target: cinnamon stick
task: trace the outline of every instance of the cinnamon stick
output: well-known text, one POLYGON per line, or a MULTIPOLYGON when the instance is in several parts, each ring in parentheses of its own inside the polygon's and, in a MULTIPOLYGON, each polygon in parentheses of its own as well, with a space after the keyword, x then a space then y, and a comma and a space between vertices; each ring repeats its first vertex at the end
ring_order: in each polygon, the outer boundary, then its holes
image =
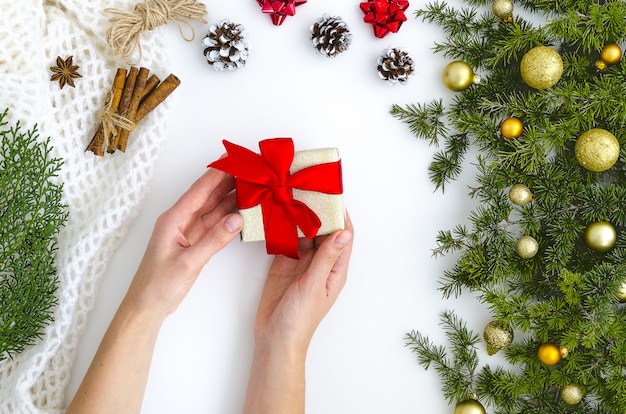
POLYGON ((151 92, 160 82, 160 80, 156 75, 152 74, 148 79, 142 95, 141 100, 142 102, 145 97, 145 96, 151 92))
POLYGON ((113 96, 111 106, 111 111, 113 112, 118 110, 119 103, 120 103, 123 92, 124 86, 125 88, 126 80, 127 70, 123 68, 118 68, 113 83, 113 89, 112 87, 113 96))
MULTIPOLYGON (((149 71, 147 68, 141 67, 139 70, 131 97, 128 110, 125 116, 128 119, 136 123, 135 115, 144 94, 144 91, 148 77, 149 71)), ((113 149, 119 149, 123 152, 125 152, 129 136, 131 131, 126 129, 122 129, 119 135, 119 139, 115 147, 112 146, 113 149)))
MULTIPOLYGON (((129 71, 119 68, 114 79, 110 97, 111 101, 106 110, 126 119, 135 125, 152 111, 170 95, 180 84, 180 79, 171 73, 163 82, 154 74, 150 75, 147 68, 130 67, 129 71)), ((95 155, 102 156, 107 152, 112 153, 118 149, 125 151, 131 130, 118 126, 111 131, 105 131, 105 125, 101 122, 91 141, 85 151, 92 151, 95 155)))
POLYGON ((169 96, 180 84, 180 79, 171 73, 151 92, 147 95, 141 103, 135 115, 134 122, 137 123, 153 110, 169 96))
POLYGON ((105 145, 104 138, 104 129, 102 123, 100 123, 92 139, 84 151, 89 151, 93 152, 96 156, 103 156, 105 151, 104 150, 105 145))
MULTIPOLYGON (((128 117, 128 113, 132 97, 135 87, 136 80, 139 72, 139 69, 136 67, 130 67, 126 80, 119 105, 118 110, 119 115, 128 119, 132 119, 128 117)), ((118 134, 109 142, 108 152, 111 153, 115 151, 118 145, 122 131, 118 131, 118 134)))
MULTIPOLYGON (((126 78, 127 70, 119 67, 113 81, 113 85, 111 91, 112 96, 109 110, 113 113, 117 113, 119 102, 120 102, 124 86, 126 82, 126 78)), ((110 137, 109 135, 107 138, 102 122, 101 122, 86 150, 92 151, 95 154, 100 156, 104 155, 105 148, 110 137)))
POLYGON ((136 67, 130 67, 121 98, 120 105, 119 103, 118 113, 123 116, 126 116, 134 88, 139 69, 136 67))

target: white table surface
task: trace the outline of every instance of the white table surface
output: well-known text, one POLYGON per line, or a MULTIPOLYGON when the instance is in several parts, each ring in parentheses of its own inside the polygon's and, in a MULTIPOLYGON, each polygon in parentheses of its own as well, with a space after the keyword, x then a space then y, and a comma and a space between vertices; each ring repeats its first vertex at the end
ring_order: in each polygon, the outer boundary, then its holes
MULTIPOLYGON (((206 0, 209 24, 227 18, 246 27, 250 40, 249 64, 235 72, 216 72, 206 63, 200 43, 209 26, 194 22, 197 38, 190 44, 181 39, 174 24, 160 28, 167 38, 172 71, 183 82, 170 98, 170 132, 141 212, 108 266, 80 345, 67 396, 73 396, 121 299, 140 260, 156 217, 171 205, 204 170, 207 164, 223 154, 222 138, 254 150, 261 139, 284 136, 293 138, 297 149, 338 147, 343 161, 345 199, 356 233, 348 282, 337 303, 319 327, 309 350, 307 366, 307 412, 311 414, 446 413, 454 412, 440 392, 440 379, 434 370, 424 371, 403 341, 405 333, 417 328, 437 343, 446 344, 438 319, 442 310, 453 309, 479 333, 490 319, 487 310, 469 295, 444 301, 438 289, 438 279, 454 262, 454 257, 434 258, 431 253, 437 232, 465 222, 474 203, 466 194, 474 176, 470 158, 462 179, 436 192, 428 177, 428 166, 436 149, 413 137, 407 126, 388 114, 391 105, 424 102, 440 97, 447 101, 454 95, 441 84, 441 72, 447 61, 431 51, 435 41, 445 40, 439 28, 416 19, 414 14, 426 1, 411 1, 407 21, 398 32, 381 39, 374 37, 371 25, 364 24, 358 1, 310 0, 280 26, 273 26, 254 0, 206 0), (331 60, 316 53, 309 40, 309 26, 325 13, 341 16, 351 28, 354 42, 347 52, 331 60), (414 57, 417 70, 407 84, 390 86, 377 77, 376 60, 387 46, 402 47, 414 57)), ((164 324, 157 344, 143 407, 143 413, 238 413, 242 409, 253 348, 252 329, 257 304, 270 260, 263 242, 247 243, 235 241, 209 262, 183 304, 164 324)), ((488 359, 481 349, 481 361, 488 359)))

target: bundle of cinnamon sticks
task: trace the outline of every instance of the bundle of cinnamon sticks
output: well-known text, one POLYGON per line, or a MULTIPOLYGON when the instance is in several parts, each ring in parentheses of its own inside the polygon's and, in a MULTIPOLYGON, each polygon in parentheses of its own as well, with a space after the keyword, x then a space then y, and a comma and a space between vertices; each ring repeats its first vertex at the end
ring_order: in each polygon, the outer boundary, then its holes
POLYGON ((103 156, 106 152, 112 153, 118 150, 125 152, 129 137, 136 124, 168 97, 180 85, 180 80, 172 74, 162 81, 154 74, 150 75, 149 69, 145 68, 130 67, 130 69, 120 68, 116 72, 111 91, 107 97, 100 124, 86 150, 92 152, 98 156, 103 156))

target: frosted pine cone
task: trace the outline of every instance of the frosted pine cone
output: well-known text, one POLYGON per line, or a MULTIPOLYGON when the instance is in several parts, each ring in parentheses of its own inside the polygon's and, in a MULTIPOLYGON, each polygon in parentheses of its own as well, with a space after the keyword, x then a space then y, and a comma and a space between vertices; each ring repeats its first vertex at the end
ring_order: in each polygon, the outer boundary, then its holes
POLYGON ((388 84, 393 85, 397 82, 403 84, 407 82, 410 75, 413 74, 414 68, 414 62, 408 53, 401 49, 395 48, 388 48, 384 50, 384 53, 378 59, 378 69, 379 77, 387 82, 388 84))
POLYGON ((245 65, 248 55, 248 41, 247 34, 243 26, 239 24, 232 23, 227 19, 225 19, 217 25, 211 25, 207 35, 203 38, 201 43, 205 47, 204 52, 208 62, 215 70, 220 71, 224 69, 228 69, 234 71, 245 65))
POLYGON ((352 41, 352 35, 349 28, 341 18, 337 16, 335 17, 325 14, 313 24, 310 29, 312 43, 319 53, 332 58, 344 52, 350 45, 352 41))

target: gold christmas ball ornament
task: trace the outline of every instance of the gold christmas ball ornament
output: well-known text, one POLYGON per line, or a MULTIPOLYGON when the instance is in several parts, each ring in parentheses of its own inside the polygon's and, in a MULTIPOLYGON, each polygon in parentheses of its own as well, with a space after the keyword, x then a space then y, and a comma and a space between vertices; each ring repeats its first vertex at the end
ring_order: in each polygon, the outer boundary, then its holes
POLYGON ((563 62, 559 53, 555 50, 546 46, 537 46, 526 53, 522 58, 520 65, 521 76, 528 85, 536 89, 546 89, 556 84, 560 79, 563 73, 563 62))
POLYGON ((580 135, 576 142, 574 150, 577 159, 581 166, 593 172, 601 172, 607 170, 612 167, 619 158, 620 150, 620 145, 616 137, 607 130, 599 128, 593 128, 580 135))
POLYGON ((492 10, 495 15, 500 18, 503 23, 511 23, 514 18, 513 14, 514 6, 513 0, 494 0, 492 4, 492 10))
POLYGON ((525 259, 529 259, 533 257, 537 254, 539 247, 537 240, 531 236, 523 236, 516 242, 515 249, 519 256, 525 259))
POLYGON ((617 299, 622 303, 626 303, 626 280, 624 281, 623 281, 616 295, 617 299))
POLYGON ((603 70, 610 66, 617 64, 621 60, 622 56, 622 50, 618 44, 614 43, 607 43, 603 48, 600 53, 599 59, 596 63, 596 67, 601 70, 603 70))
POLYGON ((513 185, 509 190, 509 198, 511 201, 513 203, 520 206, 530 203, 532 201, 533 195, 530 189, 526 185, 518 183, 513 185))
POLYGON ((446 87, 451 90, 457 92, 463 91, 470 87, 472 84, 480 82, 480 77, 476 75, 470 65, 462 61, 455 61, 448 64, 444 69, 442 75, 443 82, 446 87))
POLYGON ((554 365, 559 362, 562 357, 567 355, 567 350, 560 347, 553 343, 545 343, 540 345, 538 349, 538 357, 541 362, 546 365, 550 366, 554 365))
POLYGON ((584 240, 587 246, 593 251, 603 253, 612 249, 615 244, 617 236, 616 230, 611 223, 604 221, 589 223, 584 234, 584 240))
POLYGON ((562 399, 566 404, 573 405, 578 404, 584 397, 585 393, 584 389, 580 386, 576 384, 569 384, 560 389, 560 395, 562 399))
POLYGON ((486 344, 487 352, 489 355, 493 355, 511 344, 514 338, 513 330, 505 324, 498 321, 490 321, 485 328, 483 336, 486 344))
POLYGON ((513 139, 517 138, 522 135, 523 131, 523 123, 519 119, 514 117, 510 117, 502 121, 500 125, 500 131, 503 137, 509 139, 513 139))
POLYGON ((458 403, 455 408, 454 414, 486 414, 486 411, 483 405, 475 399, 471 398, 470 399, 464 400, 458 403))

